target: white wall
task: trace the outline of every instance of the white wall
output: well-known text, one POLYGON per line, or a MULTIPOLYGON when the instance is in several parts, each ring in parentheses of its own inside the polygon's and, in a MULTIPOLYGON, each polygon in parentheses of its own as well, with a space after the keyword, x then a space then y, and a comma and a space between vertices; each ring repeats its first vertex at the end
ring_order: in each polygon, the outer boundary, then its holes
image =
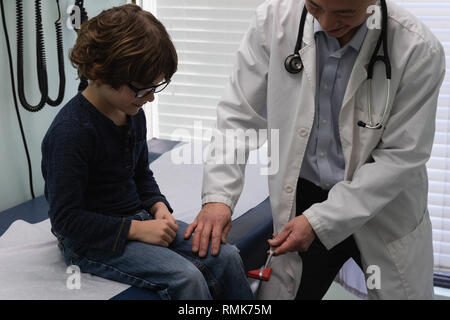
MULTIPOLYGON (((0 154, 0 212, 31 199, 29 188, 27 163, 13 100, 9 71, 9 65, 4 30, 0 27, 0 154)), ((47 106, 39 113, 30 113, 23 109, 18 101, 32 162, 34 190, 36 196, 42 195, 44 190, 44 184, 40 169, 41 155, 40 148, 42 140, 53 119, 61 107, 56 108, 47 106)), ((40 95, 37 84, 35 50, 34 1, 24 1, 24 34, 25 52, 24 57, 26 93, 28 100, 31 104, 37 104, 40 95)), ((59 83, 56 49, 56 37, 54 23, 58 17, 56 1, 42 1, 42 10, 50 93, 51 99, 56 99, 59 83)), ((75 3, 71 0, 60 0, 63 22, 63 29, 65 56, 66 92, 62 106, 77 93, 78 83, 76 72, 68 60, 68 52, 75 42, 76 36, 75 31, 67 29, 66 24, 68 6, 75 3)), ((6 19, 14 63, 14 71, 16 71, 16 2, 11 0, 5 0, 6 19)), ((97 15, 101 10, 126 3, 126 0, 99 0, 95 1, 85 1, 87 10, 90 17, 97 15)), ((17 88, 17 78, 15 74, 16 86, 17 88)))

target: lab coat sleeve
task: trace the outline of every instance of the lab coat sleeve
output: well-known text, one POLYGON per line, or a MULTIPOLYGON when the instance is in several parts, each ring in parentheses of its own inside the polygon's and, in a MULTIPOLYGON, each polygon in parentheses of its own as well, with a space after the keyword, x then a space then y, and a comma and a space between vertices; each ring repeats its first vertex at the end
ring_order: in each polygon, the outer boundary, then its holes
POLYGON ((436 50, 418 48, 411 56, 401 79, 394 99, 392 108, 379 144, 372 152, 370 160, 355 171, 352 181, 346 181, 336 184, 330 191, 328 200, 313 206, 304 213, 318 237, 328 250, 352 234, 381 211, 386 205, 392 201, 407 187, 411 177, 426 164, 430 156, 434 138, 436 109, 439 92, 445 72, 445 55, 440 44, 436 50))
POLYGON ((226 161, 227 157, 234 155, 237 149, 245 155, 245 162, 247 161, 249 151, 262 145, 266 141, 257 141, 257 145, 251 146, 240 141, 233 147, 225 142, 227 132, 231 135, 243 130, 244 134, 248 130, 267 129, 266 111, 267 79, 269 63, 269 53, 264 39, 265 33, 256 15, 241 44, 237 54, 234 70, 230 78, 225 92, 217 108, 217 126, 210 145, 210 151, 204 169, 202 199, 202 203, 217 202, 225 203, 233 211, 243 189, 245 170, 245 164, 237 161, 226 161))

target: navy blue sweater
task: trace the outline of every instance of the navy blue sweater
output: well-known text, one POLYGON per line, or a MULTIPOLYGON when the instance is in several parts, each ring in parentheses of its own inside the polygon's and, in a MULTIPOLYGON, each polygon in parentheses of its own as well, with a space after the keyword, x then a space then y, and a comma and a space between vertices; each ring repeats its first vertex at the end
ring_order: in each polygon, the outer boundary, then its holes
POLYGON ((42 172, 45 182, 45 196, 49 204, 49 214, 53 232, 69 238, 90 247, 120 252, 124 249, 131 222, 128 217, 143 209, 149 210, 156 202, 164 202, 172 213, 173 212, 166 198, 162 195, 149 167, 145 114, 141 109, 136 116, 127 116, 127 125, 119 126, 98 111, 80 92, 62 108, 51 125, 42 143, 42 172))

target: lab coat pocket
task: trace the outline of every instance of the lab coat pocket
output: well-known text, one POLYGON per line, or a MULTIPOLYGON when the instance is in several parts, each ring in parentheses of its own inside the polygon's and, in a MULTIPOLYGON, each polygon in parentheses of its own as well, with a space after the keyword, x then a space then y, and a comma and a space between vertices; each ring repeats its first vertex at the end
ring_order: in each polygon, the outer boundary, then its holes
POLYGON ((381 140, 385 128, 377 129, 372 129, 360 127, 358 124, 359 121, 368 122, 368 114, 367 110, 363 111, 355 107, 354 120, 354 124, 355 128, 353 132, 353 154, 354 160, 357 160, 361 165, 371 161, 372 153, 377 147, 381 140))
POLYGON ((428 212, 426 211, 421 222, 414 230, 405 236, 399 239, 387 244, 387 248, 399 274, 407 299, 431 299, 433 296, 433 258, 432 235, 432 230, 431 223, 428 212))

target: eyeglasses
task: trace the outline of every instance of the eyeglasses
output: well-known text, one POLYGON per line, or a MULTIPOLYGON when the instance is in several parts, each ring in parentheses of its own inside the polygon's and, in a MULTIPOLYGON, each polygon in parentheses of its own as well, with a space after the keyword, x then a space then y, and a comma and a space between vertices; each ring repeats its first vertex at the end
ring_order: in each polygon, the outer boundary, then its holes
POLYGON ((148 96, 149 94, 158 93, 162 91, 169 85, 171 81, 169 80, 154 86, 144 89, 138 88, 129 83, 127 84, 130 89, 136 94, 136 98, 142 98, 148 96))

